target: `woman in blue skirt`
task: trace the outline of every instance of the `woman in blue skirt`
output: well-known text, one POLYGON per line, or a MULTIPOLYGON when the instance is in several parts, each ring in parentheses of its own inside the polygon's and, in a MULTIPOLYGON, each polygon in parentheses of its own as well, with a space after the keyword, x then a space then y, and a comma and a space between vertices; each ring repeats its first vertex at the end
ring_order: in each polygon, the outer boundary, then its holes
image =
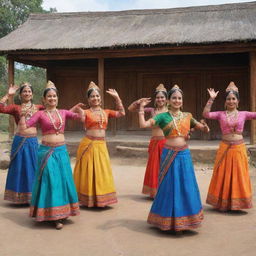
POLYGON ((13 116, 17 126, 16 133, 13 140, 11 152, 9 168, 7 176, 6 185, 4 196, 4 199, 16 204, 27 204, 31 201, 32 184, 33 184, 37 160, 38 143, 37 138, 37 130, 35 126, 25 130, 21 127, 20 122, 21 114, 25 115, 25 120, 29 120, 34 113, 45 108, 41 105, 36 105, 32 103, 33 93, 33 87, 27 82, 22 84, 20 88, 18 86, 12 85, 10 87, 7 94, 0 100, 0 113, 8 114, 13 116), (21 103, 20 105, 14 104, 6 105, 8 98, 13 97, 17 90, 19 90, 19 95, 21 103))
POLYGON ((21 120, 24 127, 32 127, 39 123, 42 131, 42 145, 40 145, 38 155, 38 162, 32 194, 32 197, 30 209, 30 216, 35 218, 36 221, 54 221, 57 229, 61 229, 63 226, 62 220, 79 214, 79 205, 76 191, 73 179, 69 156, 66 148, 64 134, 65 124, 67 119, 77 119, 83 121, 83 111, 78 107, 79 114, 66 110, 58 110, 57 107, 58 99, 57 90, 53 83, 49 81, 43 95, 46 110, 38 112, 34 115, 26 123, 23 116, 21 120))
POLYGON ((191 128, 195 128, 205 132, 209 132, 209 128, 204 121, 198 122, 192 117, 191 113, 181 111, 183 100, 183 93, 176 84, 168 93, 169 105, 169 111, 165 113, 161 113, 146 121, 144 117, 144 107, 151 101, 146 99, 140 103, 139 119, 140 127, 143 128, 155 126, 159 126, 162 130, 167 140, 162 152, 161 159, 159 177, 159 187, 148 217, 148 223, 152 224, 162 230, 170 230, 179 231, 193 229, 199 227, 203 219, 203 213, 199 190, 197 184, 191 157, 186 141, 189 132, 191 128))

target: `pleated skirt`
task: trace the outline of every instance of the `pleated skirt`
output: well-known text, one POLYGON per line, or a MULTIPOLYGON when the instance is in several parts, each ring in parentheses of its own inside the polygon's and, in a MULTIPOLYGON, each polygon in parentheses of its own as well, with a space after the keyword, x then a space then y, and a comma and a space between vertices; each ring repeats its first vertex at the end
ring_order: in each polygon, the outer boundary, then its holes
POLYGON ((35 218, 36 221, 50 221, 62 219, 79 214, 79 206, 77 194, 74 183, 72 173, 69 156, 65 145, 55 147, 51 147, 43 145, 40 145, 38 155, 38 167, 36 173, 35 182, 33 188, 30 210, 30 216, 35 218))
POLYGON ((12 145, 10 159, 11 159, 7 176, 5 191, 4 195, 4 199, 12 202, 16 204, 25 204, 30 203, 31 197, 32 187, 34 179, 37 162, 38 142, 37 137, 26 137, 15 135, 12 145))
POLYGON ((178 231, 198 228, 203 220, 203 213, 200 195, 195 175, 191 157, 189 149, 185 149, 177 152, 176 156, 174 158, 175 151, 171 148, 167 146, 164 146, 161 158, 160 171, 160 178, 158 190, 152 205, 148 218, 148 223, 152 224, 162 230, 171 230, 178 231), (166 173, 164 176, 161 174, 166 173))
POLYGON ((78 194, 80 204, 89 207, 104 207, 111 204, 117 203, 117 199, 109 156, 105 140, 97 138, 91 137, 86 137, 81 140, 77 153, 77 157, 74 172, 74 178, 76 187, 78 194))
POLYGON ((206 202, 211 205, 215 208, 223 211, 232 210, 236 210, 252 208, 252 191, 250 178, 249 173, 248 161, 246 148, 244 143, 236 145, 230 145, 224 142, 221 142, 217 153, 213 173, 210 184, 209 188, 206 202))
POLYGON ((151 198, 154 198, 157 190, 158 184, 158 177, 160 165, 160 160, 162 152, 163 145, 165 144, 166 140, 163 136, 155 136, 151 138, 150 143, 148 149, 148 158, 147 165, 144 178, 142 193, 144 194, 148 194, 151 198))

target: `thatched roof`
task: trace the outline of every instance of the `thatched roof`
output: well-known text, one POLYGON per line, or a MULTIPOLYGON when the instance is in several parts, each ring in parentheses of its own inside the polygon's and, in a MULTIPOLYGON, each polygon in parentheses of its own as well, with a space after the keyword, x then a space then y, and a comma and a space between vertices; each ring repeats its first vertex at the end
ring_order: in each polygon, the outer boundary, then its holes
POLYGON ((67 13, 32 14, 26 22, 14 31, 0 40, 0 53, 6 53, 19 50, 40 50, 63 49, 85 49, 127 47, 134 47, 165 45, 202 44, 207 44, 227 42, 244 42, 256 40, 256 2, 249 3, 229 4, 221 5, 197 7, 166 9, 144 10, 135 10, 111 12, 89 12, 67 13))

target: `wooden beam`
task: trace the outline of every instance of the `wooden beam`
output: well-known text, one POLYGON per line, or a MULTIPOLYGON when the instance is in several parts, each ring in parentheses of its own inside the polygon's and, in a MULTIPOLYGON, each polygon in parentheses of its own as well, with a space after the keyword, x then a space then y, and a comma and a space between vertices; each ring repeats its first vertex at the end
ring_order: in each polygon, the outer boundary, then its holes
MULTIPOLYGON (((12 58, 8 58, 8 84, 10 88, 10 85, 14 84, 14 60, 12 58)), ((11 139, 12 138, 14 134, 15 126, 14 118, 10 115, 9 116, 9 139, 11 139)), ((12 97, 10 97, 8 101, 8 104, 13 104, 14 102, 14 98, 12 97)))
MULTIPOLYGON (((256 111, 256 72, 256 52, 250 52, 250 101, 251 111, 254 112, 256 111)), ((256 120, 252 120, 251 123, 251 130, 250 143, 252 144, 256 144, 256 120)))
POLYGON ((104 96, 105 92, 104 83, 104 60, 105 59, 101 58, 99 59, 98 60, 98 86, 99 86, 102 93, 102 97, 101 95, 102 101, 102 108, 104 108, 104 96))
POLYGON ((204 45, 193 45, 169 46, 161 47, 157 46, 147 47, 137 47, 122 49, 124 48, 110 49, 95 49, 83 50, 85 49, 77 50, 59 50, 31 51, 21 51, 9 52, 8 54, 13 56, 13 60, 19 59, 20 62, 25 61, 29 61, 33 62, 40 61, 61 60, 84 59, 119 58, 139 57, 152 56, 182 55, 209 54, 234 53, 243 53, 247 52, 254 51, 256 46, 256 43, 222 43, 224 44, 204 45))

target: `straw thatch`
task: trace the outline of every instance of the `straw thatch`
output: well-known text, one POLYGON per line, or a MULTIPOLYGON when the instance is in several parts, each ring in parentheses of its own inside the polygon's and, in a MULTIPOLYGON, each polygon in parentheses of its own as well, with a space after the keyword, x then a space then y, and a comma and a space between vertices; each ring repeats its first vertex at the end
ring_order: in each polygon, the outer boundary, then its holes
POLYGON ((6 53, 19 50, 40 50, 63 49, 90 49, 97 48, 134 47, 164 45, 203 44, 208 44, 224 42, 246 42, 256 40, 256 2, 249 3, 231 4, 211 6, 167 9, 143 10, 137 10, 110 12, 57 13, 47 14, 32 14, 26 22, 14 31, 0 40, 0 53, 6 53))

